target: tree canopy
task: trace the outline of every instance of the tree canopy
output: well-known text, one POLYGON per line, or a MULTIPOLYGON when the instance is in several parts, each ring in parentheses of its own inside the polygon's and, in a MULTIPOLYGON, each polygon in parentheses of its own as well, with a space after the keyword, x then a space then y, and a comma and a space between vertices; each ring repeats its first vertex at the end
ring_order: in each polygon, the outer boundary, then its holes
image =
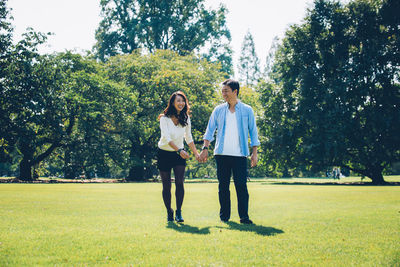
MULTIPOLYGON (((4 108, 5 103, 6 99, 4 94, 5 92, 5 87, 4 80, 7 74, 6 74, 5 70, 7 66, 10 52, 10 47, 12 43, 12 29, 10 21, 10 16, 9 11, 6 5, 6 1, 2 1, 0 4, 0 120, 6 120, 6 114, 4 108)), ((10 143, 2 137, 7 133, 7 129, 3 127, 0 127, 0 161, 6 161, 10 160, 9 150, 9 146, 13 146, 13 142, 10 143)))
POLYGON ((221 63, 221 69, 229 74, 232 74, 232 52, 229 45, 231 39, 230 32, 226 25, 226 7, 220 6, 217 10, 205 9, 204 0, 171 1, 167 0, 158 1, 150 0, 102 0, 100 3, 102 20, 96 32, 96 38, 97 42, 94 48, 97 56, 102 60, 118 54, 128 54, 139 48, 143 48, 152 53, 159 49, 175 51, 182 55, 202 50, 205 57, 213 62, 217 60, 221 63))
POLYGON ((329 166, 339 166, 348 168, 372 179, 375 184, 384 183, 382 172, 388 165, 400 159, 400 97, 399 92, 400 42, 399 16, 394 13, 399 7, 399 1, 353 1, 346 4, 323 0, 317 0, 307 16, 303 24, 292 26, 287 32, 277 52, 271 76, 274 80, 260 84, 261 100, 266 104, 263 125, 263 134, 268 138, 264 145, 266 156, 281 166, 306 166, 315 170, 323 170, 329 166))
MULTIPOLYGON (((225 22, 227 10, 222 6, 216 10, 206 10, 203 0, 174 1, 126 0, 101 0, 103 19, 96 34, 95 56, 82 56, 71 52, 48 54, 39 54, 38 47, 46 42, 46 35, 29 29, 20 41, 13 43, 11 17, 5 1, 0 2, 0 175, 17 175, 23 180, 33 180, 38 175, 61 175, 67 178, 76 178, 83 174, 87 177, 122 177, 137 181, 153 177, 158 174, 155 164, 155 153, 160 133, 157 117, 165 108, 171 93, 180 90, 185 92, 191 105, 192 127, 195 143, 200 144, 210 113, 222 98, 218 96, 219 85, 232 71, 232 51, 229 45, 230 35, 225 22)), ((240 74, 243 81, 239 97, 255 110, 262 145, 259 168, 250 170, 250 175, 263 176, 272 174, 305 176, 320 173, 331 167, 342 167, 371 178, 376 185, 384 183, 382 174, 400 160, 400 17, 397 13, 400 8, 400 2, 393 0, 357 0, 346 3, 327 0, 316 0, 302 23, 290 27, 281 41, 275 40, 268 55, 264 81, 260 77, 260 68, 251 33, 246 35, 242 50, 240 74)), ((215 175, 214 162, 199 166, 192 157, 188 162, 188 174, 193 175, 215 175)))
POLYGON ((1 120, 2 127, 7 132, 2 136, 7 143, 15 145, 8 148, 9 153, 14 147, 22 156, 19 175, 22 180, 32 180, 32 168, 47 158, 59 147, 67 147, 71 137, 75 130, 76 121, 89 116, 98 118, 106 115, 103 103, 111 103, 107 97, 107 91, 116 92, 115 88, 110 90, 106 80, 95 76, 98 68, 97 63, 92 60, 84 59, 79 55, 74 55, 70 53, 64 53, 52 55, 41 55, 37 53, 37 46, 45 42, 47 36, 34 32, 27 32, 23 40, 11 49, 7 67, 5 70, 7 74, 2 92, 5 101, 1 102, 2 115, 1 120))
POLYGON ((255 45, 252 34, 248 31, 245 36, 242 44, 241 51, 238 68, 240 80, 246 85, 252 86, 256 84, 261 75, 260 61, 256 53, 255 49, 255 45))
POLYGON ((143 55, 138 51, 129 55, 124 55, 113 57, 107 62, 106 66, 109 79, 123 82, 130 93, 134 95, 136 100, 123 108, 124 117, 116 123, 116 136, 120 143, 119 149, 124 153, 125 161, 130 171, 127 177, 131 180, 141 180, 152 175, 157 172, 153 164, 155 157, 156 145, 160 135, 158 116, 165 108, 171 94, 176 91, 181 90, 189 97, 192 113, 192 129, 195 140, 200 141, 200 137, 207 124, 208 115, 211 114, 213 106, 216 102, 216 90, 217 82, 222 80, 222 74, 215 65, 191 55, 179 56, 175 51, 159 50, 153 54, 143 55))

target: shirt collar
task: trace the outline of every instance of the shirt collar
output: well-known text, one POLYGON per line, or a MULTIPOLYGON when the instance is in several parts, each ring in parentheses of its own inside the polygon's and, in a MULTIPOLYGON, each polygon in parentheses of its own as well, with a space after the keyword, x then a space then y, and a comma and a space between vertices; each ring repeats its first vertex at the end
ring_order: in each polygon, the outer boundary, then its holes
MULTIPOLYGON (((238 98, 238 102, 235 106, 235 110, 240 109, 240 108, 242 104, 242 103, 238 98)), ((228 110, 229 106, 228 102, 225 102, 225 105, 228 110)))

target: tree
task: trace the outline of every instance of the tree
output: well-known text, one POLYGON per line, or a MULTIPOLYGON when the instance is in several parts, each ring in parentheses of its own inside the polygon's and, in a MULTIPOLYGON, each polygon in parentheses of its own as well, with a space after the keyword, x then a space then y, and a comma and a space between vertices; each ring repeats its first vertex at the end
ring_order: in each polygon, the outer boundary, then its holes
POLYGON ((302 25, 294 25, 286 33, 276 55, 272 73, 273 81, 260 84, 260 90, 265 108, 263 133, 269 139, 264 142, 264 149, 269 158, 274 158, 280 166, 306 166, 310 170, 320 171, 329 166, 339 166, 370 177, 375 185, 384 183, 382 172, 388 165, 400 159, 400 99, 399 90, 400 46, 399 17, 395 10, 399 10, 399 2, 394 0, 376 1, 354 1, 347 4, 323 0, 317 0, 302 25))
POLYGON ((74 121, 68 116, 69 112, 64 112, 69 109, 67 103, 61 98, 63 89, 61 82, 64 78, 59 69, 53 67, 56 62, 51 57, 41 56, 36 52, 36 47, 45 41, 46 36, 31 31, 25 34, 25 38, 17 44, 15 48, 11 51, 11 55, 7 66, 5 70, 6 74, 4 81, 3 99, 1 108, 2 110, 1 125, 8 131, 4 138, 9 142, 13 142, 23 157, 20 163, 20 178, 23 180, 32 180, 32 167, 40 162, 50 154, 54 149, 60 145, 61 137, 71 131, 74 121))
POLYGON ((221 6, 218 12, 216 23, 218 24, 214 27, 217 29, 209 40, 208 43, 210 47, 208 51, 202 54, 202 57, 207 59, 209 61, 215 63, 220 64, 220 70, 225 73, 225 78, 228 78, 234 75, 232 57, 233 51, 230 45, 231 39, 231 35, 229 30, 226 25, 226 18, 225 14, 227 11, 225 7, 221 6))
POLYGON ((0 2, 0 62, 1 66, 0 71, 5 69, 5 62, 6 56, 10 47, 12 43, 12 37, 13 29, 10 21, 11 19, 9 10, 6 5, 7 1, 4 1, 0 2))
POLYGON ((187 53, 199 51, 208 45, 212 48, 206 55, 222 61, 222 69, 230 72, 231 54, 229 45, 230 39, 230 33, 226 26, 225 12, 227 12, 225 7, 220 6, 218 10, 207 10, 204 6, 204 0, 171 1, 167 0, 156 1, 152 0, 102 0, 100 4, 102 9, 101 13, 102 19, 96 33, 97 42, 94 48, 98 58, 104 61, 109 57, 120 54, 128 54, 139 48, 144 48, 152 53, 159 49, 167 49, 175 51, 182 55, 187 53))
POLYGON ((107 79, 107 75, 104 64, 100 64, 87 58, 83 58, 78 55, 68 54, 63 56, 68 63, 75 66, 71 72, 69 84, 76 108, 76 122, 72 132, 64 141, 60 153, 60 157, 64 163, 63 170, 65 178, 75 178, 83 174, 87 179, 99 174, 103 177, 108 176, 112 167, 111 156, 120 148, 115 146, 111 137, 113 130, 114 122, 123 116, 121 109, 135 102, 134 97, 125 91, 128 89, 121 84, 107 79))
POLYGON ((216 83, 222 80, 222 75, 215 65, 191 55, 179 56, 176 52, 159 50, 153 54, 143 55, 138 50, 130 55, 124 55, 113 57, 107 62, 108 74, 109 79, 123 82, 131 94, 135 96, 133 102, 126 106, 121 108, 124 115, 112 123, 114 140, 119 148, 120 154, 115 154, 114 162, 124 168, 129 168, 128 180, 136 181, 151 177, 158 172, 154 166, 160 132, 157 117, 165 108, 171 94, 178 90, 184 91, 190 101, 192 112, 192 130, 195 140, 199 141, 208 122, 208 118, 216 102, 216 83))
POLYGON ((49 55, 40 55, 37 51, 37 47, 46 41, 46 35, 30 31, 24 34, 24 39, 11 48, 8 63, 5 69, 5 77, 3 81, 2 99, 1 106, 2 114, 0 124, 7 132, 2 138, 8 143, 12 143, 22 157, 19 166, 19 179, 28 181, 35 179, 31 169, 37 166, 58 148, 68 145, 78 118, 87 117, 99 118, 98 114, 104 109, 103 103, 108 101, 106 91, 115 92, 115 88, 110 89, 105 79, 100 79, 101 83, 94 83, 96 70, 97 63, 92 60, 83 59, 80 55, 75 55, 68 53, 49 55), (94 96, 105 98, 103 102, 90 100, 94 96))
MULTIPOLYGON (((10 49, 12 42, 12 34, 13 30, 11 26, 10 19, 10 14, 8 9, 6 5, 7 1, 1 1, 0 4, 0 121, 4 120, 5 113, 3 109, 4 105, 5 97, 4 98, 5 91, 5 87, 4 80, 6 76, 5 70, 9 60, 10 54, 10 49)), ((12 160, 10 154, 13 149, 14 142, 11 140, 7 140, 4 138, 7 133, 7 129, 0 124, 0 162, 8 162, 12 160)))
POLYGON ((263 75, 264 77, 264 78, 268 79, 273 67, 274 63, 274 57, 279 46, 279 39, 278 37, 274 37, 271 46, 269 50, 266 58, 266 62, 263 75))
POLYGON ((246 85, 251 86, 255 85, 260 77, 260 61, 256 53, 254 41, 250 31, 248 31, 245 36, 242 45, 241 50, 241 54, 239 60, 239 64, 238 69, 240 80, 246 84, 246 85))
POLYGON ((234 75, 233 65, 232 60, 233 51, 230 46, 229 44, 217 41, 213 43, 208 53, 201 55, 210 62, 215 63, 220 65, 219 70, 225 74, 224 76, 226 79, 234 75))

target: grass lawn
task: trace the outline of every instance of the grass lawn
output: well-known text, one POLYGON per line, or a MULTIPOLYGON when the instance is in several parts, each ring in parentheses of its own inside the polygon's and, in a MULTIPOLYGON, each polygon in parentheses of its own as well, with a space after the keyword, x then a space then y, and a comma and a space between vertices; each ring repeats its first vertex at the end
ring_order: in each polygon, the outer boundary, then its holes
POLYGON ((231 184, 232 220, 226 224, 219 222, 218 209, 217 183, 187 183, 183 212, 186 224, 167 223, 161 196, 161 183, 97 184, 0 184, 0 266, 31 266, 35 265, 80 266, 106 265, 141 266, 153 265, 166 266, 373 266, 400 266, 400 186, 313 185, 273 184, 260 180, 249 182, 250 202, 250 217, 256 224, 252 226, 239 225, 233 184, 231 184))

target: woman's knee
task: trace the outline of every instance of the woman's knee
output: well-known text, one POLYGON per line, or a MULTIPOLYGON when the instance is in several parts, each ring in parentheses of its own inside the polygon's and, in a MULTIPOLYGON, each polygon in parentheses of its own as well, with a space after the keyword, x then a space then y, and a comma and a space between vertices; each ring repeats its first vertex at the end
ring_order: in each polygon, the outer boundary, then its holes
POLYGON ((183 180, 181 181, 179 181, 175 180, 175 184, 176 188, 182 188, 183 189, 184 188, 184 184, 183 180))

